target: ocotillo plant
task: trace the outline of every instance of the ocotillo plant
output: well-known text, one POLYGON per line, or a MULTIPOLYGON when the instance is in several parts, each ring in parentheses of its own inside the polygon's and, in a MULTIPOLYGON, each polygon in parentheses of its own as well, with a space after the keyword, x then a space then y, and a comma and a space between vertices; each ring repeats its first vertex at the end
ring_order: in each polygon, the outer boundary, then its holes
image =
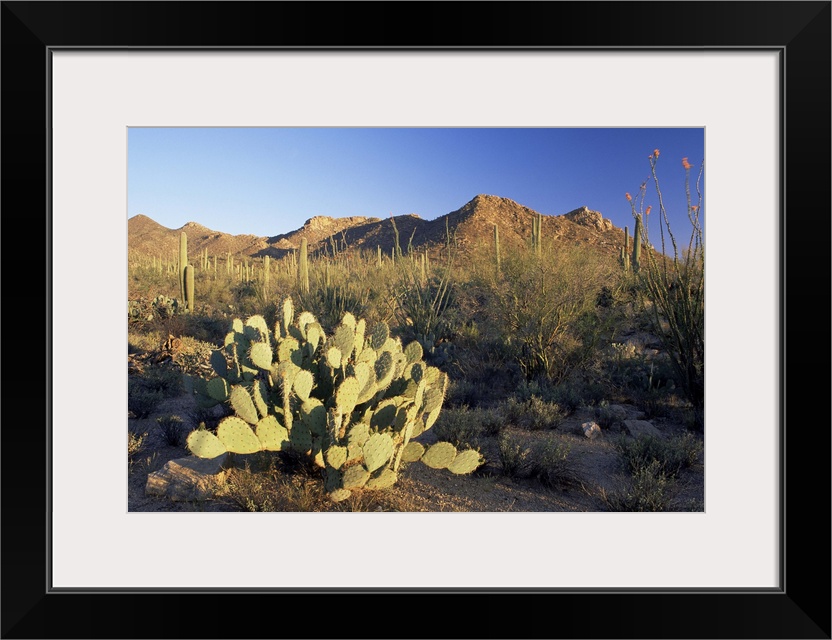
POLYGON ((308 293, 310 289, 309 280, 308 259, 307 255, 308 245, 306 238, 301 238, 298 275, 299 281, 299 288, 302 293, 308 293))
POLYGON ((426 366, 421 345, 414 341, 403 348, 400 340, 392 338, 387 323, 379 322, 368 330, 365 320, 346 312, 330 337, 308 310, 295 317, 292 299, 287 297, 273 332, 261 315, 235 320, 222 348, 214 351, 210 361, 217 376, 210 379, 186 378, 201 407, 228 402, 236 415, 222 419, 216 433, 196 429, 187 437, 189 451, 200 458, 214 458, 226 452, 248 454, 263 451, 292 451, 320 469, 326 491, 334 502, 346 499, 354 491, 383 489, 395 484, 402 463, 421 462, 435 469, 444 468, 455 474, 470 474, 485 461, 475 449, 459 451, 448 441, 424 446, 415 439, 432 427, 440 413, 449 379, 439 368, 426 366))
POLYGON ((263 282, 264 292, 264 298, 268 299, 270 287, 270 258, 267 254, 264 258, 264 277, 263 282))

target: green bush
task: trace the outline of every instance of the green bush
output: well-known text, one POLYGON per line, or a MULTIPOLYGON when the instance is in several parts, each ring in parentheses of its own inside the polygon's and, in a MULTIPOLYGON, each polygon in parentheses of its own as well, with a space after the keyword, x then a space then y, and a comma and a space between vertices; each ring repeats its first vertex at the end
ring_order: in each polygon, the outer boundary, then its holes
POLYGON ((703 449, 701 440, 691 432, 668 439, 647 435, 643 435, 637 438, 622 437, 617 442, 617 447, 621 454, 629 471, 634 474, 639 472, 648 467, 656 467, 660 472, 668 477, 675 477, 682 470, 696 464, 703 449))
POLYGON ((532 457, 532 449, 525 445, 524 439, 515 434, 511 433, 507 431, 503 431, 498 438, 498 449, 499 459, 504 475, 511 477, 521 477, 527 474, 532 467, 533 462, 532 457))
POLYGON ((538 443, 532 450, 531 475, 536 478, 545 486, 551 488, 568 486, 575 484, 578 480, 570 458, 571 447, 568 443, 548 440, 538 443))

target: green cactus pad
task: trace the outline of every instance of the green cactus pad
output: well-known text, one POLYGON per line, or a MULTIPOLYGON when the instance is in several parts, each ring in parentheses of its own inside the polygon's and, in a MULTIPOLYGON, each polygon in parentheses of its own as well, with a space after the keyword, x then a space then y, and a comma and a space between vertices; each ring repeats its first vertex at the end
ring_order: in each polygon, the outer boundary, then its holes
POLYGON ((347 377, 340 385, 336 393, 336 406, 346 418, 351 414, 355 407, 360 389, 359 381, 353 377, 347 377))
POLYGON ((341 471, 332 467, 328 467, 326 470, 324 480, 324 487, 327 492, 331 492, 342 487, 342 483, 343 475, 341 471))
POLYGON ((312 313, 307 311, 303 311, 298 315, 297 325, 303 335, 304 339, 307 339, 307 326, 311 324, 316 322, 316 318, 312 313))
POLYGON ((371 367, 366 363, 357 363, 350 367, 353 372, 349 375, 353 375, 358 380, 359 384, 362 389, 366 386, 371 374, 371 367))
POLYGON ((249 425, 239 418, 232 416, 223 419, 220 423, 217 430, 217 437, 229 452, 241 454, 247 454, 256 452, 261 450, 261 443, 249 425))
POLYGON ((195 430, 190 433, 187 439, 187 446, 190 452, 197 457, 211 459, 223 454, 227 451, 225 446, 212 432, 205 430, 195 430))
POLYGON ((397 480, 397 473, 389 469, 384 469, 381 474, 368 480, 366 486, 368 489, 375 490, 379 490, 388 488, 394 485, 397 480))
POLYGON ((479 452, 470 448, 469 450, 458 453, 452 463, 447 466, 448 470, 455 474, 467 474, 471 473, 482 464, 484 460, 479 452))
POLYGON ((369 438, 363 447, 364 459, 367 470, 371 472, 377 470, 390 460, 393 454, 394 448, 393 438, 388 434, 376 433, 369 438))
POLYGON ((376 351, 381 351, 389 337, 389 327, 385 322, 381 321, 374 325, 371 335, 371 346, 376 351))
POLYGON ((333 345, 338 348, 342 355, 342 360, 347 360, 352 352, 354 345, 355 333, 353 328, 347 325, 342 324, 337 327, 332 338, 333 345))
POLYGON ((211 379, 207 382, 205 388, 207 392, 208 396, 219 402, 226 402, 229 398, 229 386, 225 379, 221 377, 211 379))
POLYGON ((446 468, 453 463, 457 453, 453 444, 446 442, 440 442, 431 446, 422 456, 421 461, 431 468, 442 469, 446 468))
POLYGON ((340 446, 330 446, 325 453, 325 457, 327 464, 336 469, 339 469, 343 466, 347 459, 348 451, 346 447, 340 446))
POLYGON ((300 453, 310 453, 312 449, 312 435, 308 426, 302 421, 294 423, 290 435, 290 442, 293 449, 300 453))
POLYGON ((362 318, 355 324, 354 352, 356 359, 358 358, 364 349, 365 341, 366 321, 362 318))
POLYGON ((396 432, 400 432, 410 423, 414 422, 418 413, 418 408, 414 405, 407 405, 399 408, 393 423, 393 427, 396 432))
POLYGON ((377 430, 383 430, 392 426, 395 420, 398 407, 393 399, 385 399, 380 402, 370 421, 370 426, 377 430))
POLYGON ((371 366, 374 366, 377 358, 377 352, 371 348, 364 348, 356 357, 356 363, 366 363, 371 366))
POLYGON ((353 462, 363 460, 363 450, 362 446, 358 444, 350 443, 347 448, 347 462, 353 462))
POLYGON ((300 351, 300 344, 295 338, 287 337, 281 340, 278 346, 277 353, 279 362, 292 361, 297 365, 296 358, 292 356, 296 351, 300 351))
POLYGON ((427 386, 427 382, 424 380, 426 367, 423 362, 416 362, 411 367, 410 376, 412 380, 418 384, 424 381, 427 386))
POLYGON ((385 351, 380 354, 375 363, 374 367, 376 378, 376 383, 379 389, 386 389, 391 383, 394 376, 394 362, 392 353, 385 351))
POLYGON ((275 380, 283 387, 284 385, 291 389, 293 385, 295 378, 301 369, 291 361, 288 360, 280 363, 276 367, 272 366, 272 375, 274 380, 275 380))
POLYGON ((358 423, 349 428, 347 435, 347 440, 349 445, 356 445, 362 448, 370 437, 369 426, 365 423, 358 423))
POLYGON ((312 373, 306 370, 300 370, 295 377, 293 384, 293 388, 298 397, 304 402, 308 400, 313 387, 314 381, 312 373))
POLYGON ((364 486, 370 477, 370 473, 362 465, 353 465, 353 466, 346 468, 343 473, 342 485, 344 489, 360 488, 364 486))
POLYGON ((272 351, 270 345, 264 342, 255 342, 252 345, 248 353, 248 357, 253 364, 260 369, 269 370, 272 365, 272 351))
POLYGON ((199 408, 208 409, 212 408, 218 405, 220 403, 216 400, 208 396, 196 395, 196 403, 199 408))
POLYGON ((251 397, 248 391, 242 385, 234 385, 231 390, 229 398, 232 407, 237 415, 248 423, 253 425, 257 423, 259 419, 258 414, 251 397))
POLYGON ((441 407, 444 397, 442 392, 439 388, 431 387, 427 389, 424 395, 424 403, 423 408, 426 413, 431 413, 441 407))
POLYGON ((417 362, 421 360, 423 356, 423 350, 421 345, 418 341, 414 341, 405 346, 404 353, 407 359, 408 364, 412 364, 417 362))
POLYGON ((346 326, 354 330, 356 326, 356 319, 354 315, 350 312, 346 312, 341 320, 341 324, 346 326))
POLYGON ((427 449, 419 442, 411 441, 404 448, 402 454, 402 460, 409 463, 419 461, 427 449))
POLYGON ((232 331, 226 334, 224 340, 223 347, 226 348, 235 343, 235 333, 236 332, 232 331))
POLYGON ((316 398, 309 398, 301 407, 300 411, 302 420, 307 426, 312 434, 321 435, 325 435, 326 425, 326 411, 321 401, 316 398))
POLYGON ((340 368, 341 364, 342 356, 341 352, 336 346, 331 346, 326 349, 326 362, 328 366, 332 369, 336 369, 340 368))
POLYGON ((313 322, 306 327, 306 340, 312 351, 314 353, 324 336, 323 330, 321 326, 318 322, 313 322))
POLYGON ((253 401, 260 417, 262 418, 268 415, 269 411, 268 390, 264 380, 255 380, 252 385, 251 391, 252 393, 253 401))
POLYGON ((283 425, 280 424, 275 416, 270 415, 260 420, 256 426, 255 433, 261 444, 262 450, 269 451, 279 451, 284 450, 288 447, 289 437, 288 432, 283 425))
POLYGON ((340 488, 334 490, 328 494, 329 498, 334 502, 340 502, 349 498, 351 494, 351 490, 340 488))
POLYGON ((442 375, 442 371, 436 367, 428 367, 425 373, 425 378, 429 386, 433 386, 440 382, 442 375))
POLYGON ((228 374, 228 368, 224 353, 219 348, 211 351, 210 363, 216 374, 221 377, 226 377, 228 374))
POLYGON ((244 332, 244 325, 242 320, 238 318, 234 318, 232 321, 232 330, 234 333, 241 334, 244 332))

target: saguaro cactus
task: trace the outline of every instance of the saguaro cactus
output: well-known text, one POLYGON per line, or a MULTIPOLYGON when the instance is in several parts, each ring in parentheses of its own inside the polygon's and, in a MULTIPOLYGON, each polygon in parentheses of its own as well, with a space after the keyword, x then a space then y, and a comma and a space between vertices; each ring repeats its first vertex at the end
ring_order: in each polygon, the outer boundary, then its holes
POLYGON ((640 213, 636 218, 633 240, 632 263, 632 268, 634 273, 638 273, 640 260, 641 248, 642 220, 640 213))
POLYGON ((191 265, 186 265, 184 272, 184 298, 186 307, 189 313, 193 313, 195 296, 194 275, 194 267, 191 265))
POLYGON ((304 293, 308 293, 310 288, 309 283, 308 258, 307 257, 308 246, 306 238, 302 238, 300 245, 299 267, 298 272, 300 292, 304 293))
POLYGON ((185 232, 180 232, 179 251, 179 261, 178 265, 179 271, 180 299, 184 301, 186 300, 185 289, 185 268, 188 263, 187 236, 185 232))

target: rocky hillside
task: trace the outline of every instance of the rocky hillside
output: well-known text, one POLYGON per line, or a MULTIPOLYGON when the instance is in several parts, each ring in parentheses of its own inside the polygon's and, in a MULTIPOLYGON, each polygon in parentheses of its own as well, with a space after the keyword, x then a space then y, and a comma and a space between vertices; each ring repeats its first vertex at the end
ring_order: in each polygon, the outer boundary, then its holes
MULTIPOLYGON (((330 251, 334 243, 338 250, 357 250, 376 251, 379 245, 388 256, 395 242, 394 223, 389 219, 361 216, 337 218, 318 216, 309 219, 297 230, 269 237, 249 235, 232 235, 209 229, 192 221, 177 229, 168 229, 144 215, 136 215, 128 220, 128 241, 131 252, 149 255, 172 254, 178 250, 178 236, 184 230, 188 237, 189 252, 196 253, 207 248, 210 255, 223 255, 227 253, 250 257, 268 255, 278 258, 300 246, 301 238, 306 238, 311 251, 330 251)), ((526 245, 531 237, 532 221, 538 213, 510 199, 480 194, 460 208, 428 222, 415 214, 396 216, 394 220, 402 250, 406 251, 409 244, 414 248, 438 251, 445 243, 448 231, 461 251, 480 242, 492 242, 495 224, 499 229, 501 244, 507 248, 526 245)), ((623 239, 623 230, 616 227, 600 213, 584 206, 561 215, 543 215, 542 231, 545 240, 593 247, 605 253, 617 255, 623 239)))

